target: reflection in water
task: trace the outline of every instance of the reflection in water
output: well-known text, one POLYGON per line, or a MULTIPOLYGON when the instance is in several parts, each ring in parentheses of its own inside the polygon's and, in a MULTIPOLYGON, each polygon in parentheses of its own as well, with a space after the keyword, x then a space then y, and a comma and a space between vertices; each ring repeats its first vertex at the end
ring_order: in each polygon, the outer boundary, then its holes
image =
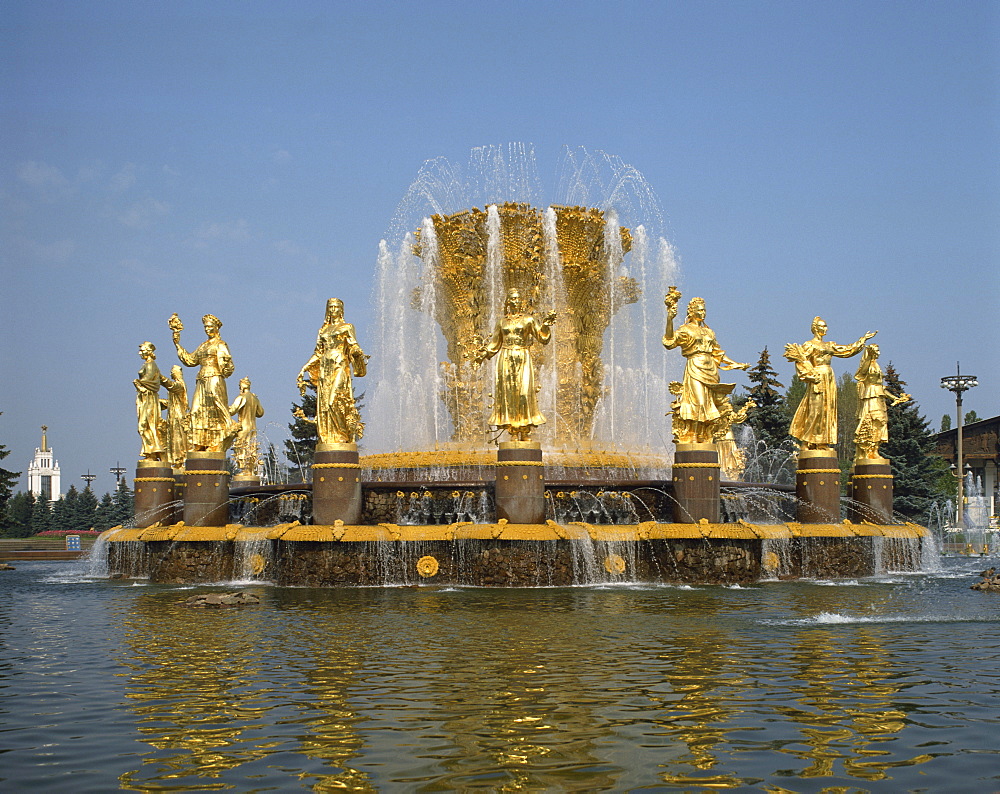
MULTIPOLYGON (((255 587, 261 606, 231 612, 184 608, 190 589, 139 588, 121 610, 125 590, 117 588, 115 614, 124 624, 115 667, 145 753, 121 754, 113 778, 126 790, 284 789, 299 786, 316 790, 626 790, 657 785, 688 790, 737 787, 795 790, 794 780, 810 780, 810 790, 845 790, 875 784, 899 789, 923 786, 922 772, 975 746, 984 724, 957 733, 952 692, 928 706, 928 685, 950 664, 933 649, 957 624, 927 622, 940 597, 918 584, 849 583, 835 587, 801 581, 741 589, 630 587, 505 590, 438 588, 322 590, 255 587)), ((998 696, 1000 687, 993 686, 966 698, 998 696)), ((996 780, 996 771, 980 773, 980 780, 996 780)))

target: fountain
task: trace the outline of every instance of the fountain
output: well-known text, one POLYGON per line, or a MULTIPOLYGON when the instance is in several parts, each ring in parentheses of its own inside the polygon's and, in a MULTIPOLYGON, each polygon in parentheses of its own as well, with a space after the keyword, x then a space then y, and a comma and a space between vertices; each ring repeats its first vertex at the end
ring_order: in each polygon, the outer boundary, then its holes
MULTIPOLYGON (((308 378, 318 389, 320 430, 312 485, 229 484, 220 455, 229 436, 206 430, 206 399, 199 409, 202 448, 189 451, 184 472, 148 455, 137 472, 137 526, 108 530, 109 566, 117 572, 171 582, 257 578, 313 586, 413 584, 423 582, 511 587, 627 581, 746 583, 780 576, 862 576, 882 568, 914 569, 920 565, 923 529, 892 520, 889 465, 869 446, 871 459, 858 460, 856 481, 878 483, 877 498, 857 486, 852 494, 868 511, 841 521, 838 478, 827 474, 836 460, 822 443, 800 453, 796 484, 723 482, 719 450, 727 472, 748 463, 734 444, 733 424, 742 420, 727 397, 732 387, 705 372, 699 339, 718 346, 705 322, 704 300, 690 301, 687 323, 672 331, 680 293, 671 285, 677 272, 670 245, 659 235, 659 206, 639 174, 613 157, 568 151, 560 201, 541 205, 532 154, 522 147, 475 150, 467 174, 443 160, 426 165, 401 205, 394 222, 395 242, 381 244, 376 296, 381 324, 373 358, 374 398, 365 424, 353 403, 351 376, 367 375, 366 357, 338 300, 330 300, 314 353, 299 375, 300 390, 308 378), (662 346, 679 347, 689 362, 682 381, 670 382, 669 358, 660 345, 664 310, 656 308, 665 292, 669 319, 662 346), (514 395, 504 354, 490 358, 510 344, 527 360, 514 395), (676 456, 661 435, 665 409, 672 408, 676 456), (184 522, 166 510, 182 496, 184 522), (530 403, 521 419, 508 417, 530 403)), ((823 337, 788 350, 803 368, 823 337)), ((182 363, 194 367, 197 354, 179 347, 179 320, 170 323, 182 363)), ((206 317, 207 346, 218 345, 218 318, 206 317)), ((740 366, 718 351, 724 369, 740 366)))

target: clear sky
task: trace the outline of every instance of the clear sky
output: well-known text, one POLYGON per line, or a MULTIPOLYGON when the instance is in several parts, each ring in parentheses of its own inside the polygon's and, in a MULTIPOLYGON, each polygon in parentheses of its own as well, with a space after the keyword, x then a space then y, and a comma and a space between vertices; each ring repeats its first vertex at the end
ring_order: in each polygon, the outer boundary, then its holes
MULTIPOLYGON (((0 15, 0 439, 13 453, 2 466, 25 470, 45 423, 67 486, 90 468, 98 494, 114 486, 107 469, 118 461, 131 470, 139 453, 132 383, 139 366, 138 342, 153 340, 164 372, 176 362, 165 321, 175 311, 184 319, 190 348, 203 338, 197 318, 208 311, 220 316, 240 375, 250 374, 277 437, 288 420, 298 369, 310 355, 326 297, 342 296, 362 342, 374 333, 371 298, 377 251, 398 203, 425 160, 441 156, 464 163, 473 147, 518 141, 533 144, 542 177, 553 179, 565 146, 604 150, 639 169, 658 194, 682 268, 681 290, 706 297, 710 323, 732 358, 754 361, 766 344, 786 385, 792 368, 779 354, 785 342, 806 340, 812 316, 823 314, 835 342, 847 342, 877 328, 883 363, 892 361, 934 426, 955 402, 938 380, 961 366, 981 380, 965 401, 983 417, 1000 414, 1000 312, 1000 4, 993 2, 527 2, 129 2, 2 1, 0 15)), ((836 372, 853 371, 855 361, 840 362, 836 372)))

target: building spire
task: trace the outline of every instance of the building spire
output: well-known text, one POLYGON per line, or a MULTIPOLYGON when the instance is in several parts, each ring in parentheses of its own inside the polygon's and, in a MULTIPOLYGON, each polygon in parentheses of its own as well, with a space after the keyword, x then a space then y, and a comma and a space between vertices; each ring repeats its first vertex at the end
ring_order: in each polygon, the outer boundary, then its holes
POLYGON ((42 425, 41 428, 42 432, 42 436, 41 447, 40 451, 45 452, 49 451, 47 444, 47 436, 46 434, 48 429, 46 425, 42 425))

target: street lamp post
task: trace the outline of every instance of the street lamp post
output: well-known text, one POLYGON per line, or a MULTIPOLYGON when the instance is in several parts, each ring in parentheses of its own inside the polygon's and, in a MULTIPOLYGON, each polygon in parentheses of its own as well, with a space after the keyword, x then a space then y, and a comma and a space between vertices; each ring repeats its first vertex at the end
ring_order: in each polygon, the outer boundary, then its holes
POLYGON ((941 387, 954 392, 956 396, 957 416, 957 425, 956 462, 958 473, 958 494, 956 520, 957 526, 964 527, 963 513, 964 507, 963 427, 962 397, 965 391, 979 384, 975 375, 961 375, 960 370, 960 362, 956 363, 956 375, 941 378, 941 387))
POLYGON ((87 474, 81 475, 81 479, 84 479, 86 483, 86 488, 90 488, 92 483, 97 477, 97 475, 89 473, 89 468, 87 474))
POLYGON ((128 470, 120 466, 120 463, 116 463, 116 467, 109 468, 109 472, 115 475, 118 486, 120 486, 121 478, 128 470))

